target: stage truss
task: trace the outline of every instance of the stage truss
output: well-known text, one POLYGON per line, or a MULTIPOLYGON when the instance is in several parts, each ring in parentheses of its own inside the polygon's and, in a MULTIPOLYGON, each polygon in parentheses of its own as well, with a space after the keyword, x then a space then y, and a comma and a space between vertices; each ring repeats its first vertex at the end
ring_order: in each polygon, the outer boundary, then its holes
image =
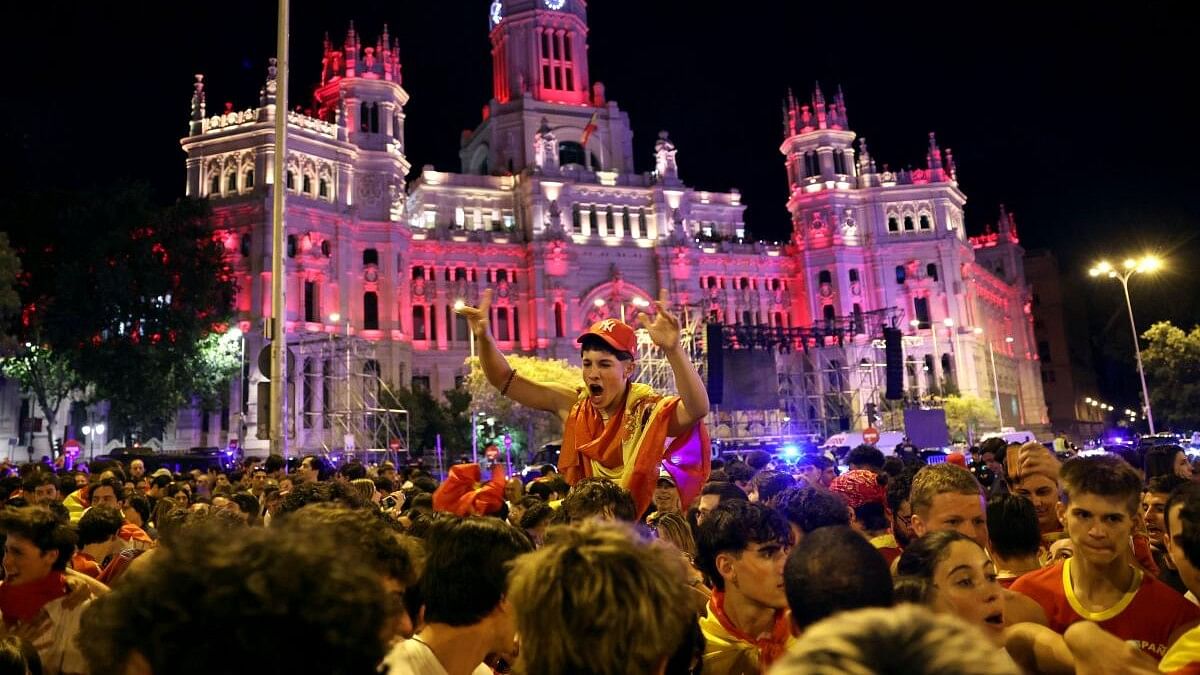
POLYGON ((295 358, 300 394, 296 413, 302 428, 296 437, 305 450, 318 451, 326 456, 341 453, 346 461, 353 457, 365 463, 375 463, 386 457, 398 466, 409 458, 409 411, 395 406, 397 398, 383 379, 375 343, 355 336, 328 334, 310 334, 291 341, 289 347, 295 358))

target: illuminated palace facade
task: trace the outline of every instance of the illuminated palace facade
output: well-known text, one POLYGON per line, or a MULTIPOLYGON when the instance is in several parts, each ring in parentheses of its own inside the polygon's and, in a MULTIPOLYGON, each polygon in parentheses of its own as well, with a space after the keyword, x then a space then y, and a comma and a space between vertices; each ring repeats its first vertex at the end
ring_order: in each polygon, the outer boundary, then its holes
MULTIPOLYGON (((575 337, 598 317, 631 317, 663 288, 698 316, 735 326, 803 327, 847 320, 862 331, 839 344, 840 364, 869 363, 872 374, 882 373, 883 355, 870 317, 887 316, 906 332, 907 386, 917 397, 936 388, 933 371, 953 380, 958 389, 995 401, 995 381, 1007 425, 1039 424, 1045 416, 1016 227, 1006 213, 985 237, 969 239, 962 228, 964 202, 951 156, 931 138, 925 169, 881 171, 848 124, 841 91, 827 100, 818 88, 809 102, 787 101, 781 149, 792 190, 787 202, 795 226, 791 241, 777 246, 749 240, 739 191, 705 191, 682 182, 676 147, 666 132, 638 152, 653 153, 654 171, 637 173, 629 117, 588 74, 586 6, 581 0, 496 0, 488 11, 494 88, 480 124, 462 137, 458 172, 425 167, 413 175, 405 150, 405 104, 397 45, 385 29, 372 43, 351 26, 341 45, 326 43, 311 113, 289 113, 286 171, 287 269, 285 323, 292 351, 288 425, 291 448, 341 446, 337 426, 321 415, 349 407, 333 371, 363 367, 384 382, 441 392, 460 383, 471 342, 465 324, 452 313, 455 302, 475 303, 485 288, 495 288, 491 330, 504 351, 578 360, 575 337), (322 351, 321 343, 351 345, 340 351, 322 351)), ((194 85, 190 132, 184 139, 188 196, 210 199, 240 284, 237 315, 246 336, 247 384, 236 389, 226 420, 182 414, 165 445, 220 445, 241 434, 249 451, 260 452, 258 402, 263 319, 270 316, 274 79, 270 72, 256 108, 208 114, 202 77, 194 85)), ((788 392, 780 411, 723 414, 714 421, 720 436, 766 433, 785 419, 792 431, 831 433, 829 414, 810 393, 788 392)), ((781 371, 808 372, 808 389, 845 389, 847 378, 822 377, 816 361, 797 365, 803 350, 776 356, 781 371)), ((838 416, 861 429, 863 405, 883 396, 881 381, 842 394, 838 416)), ((815 351, 836 346, 818 337, 815 351)))

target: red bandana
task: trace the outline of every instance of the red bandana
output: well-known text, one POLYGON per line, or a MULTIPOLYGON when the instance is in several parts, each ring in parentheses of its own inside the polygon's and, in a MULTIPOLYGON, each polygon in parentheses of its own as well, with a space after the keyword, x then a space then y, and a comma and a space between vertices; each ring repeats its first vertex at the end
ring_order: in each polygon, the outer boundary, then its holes
POLYGON ((0 584, 0 611, 3 615, 4 623, 11 626, 19 622, 27 622, 36 617, 43 607, 48 603, 67 594, 64 573, 59 571, 52 571, 43 578, 29 583, 14 586, 7 583, 0 584))
POLYGON ((833 479, 829 486, 829 490, 842 496, 851 508, 855 508, 872 503, 880 504, 889 518, 891 514, 887 501, 887 491, 885 485, 880 484, 878 475, 872 471, 859 469, 850 471, 833 479))

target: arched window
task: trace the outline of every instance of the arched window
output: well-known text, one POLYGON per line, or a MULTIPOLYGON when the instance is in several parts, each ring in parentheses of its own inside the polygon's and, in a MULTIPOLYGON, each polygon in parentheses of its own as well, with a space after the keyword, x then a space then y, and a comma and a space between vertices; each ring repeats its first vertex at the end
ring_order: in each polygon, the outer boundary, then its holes
POLYGON ((211 177, 210 182, 210 187, 209 191, 210 195, 220 195, 220 176, 214 173, 211 177))
POLYGON ((921 230, 927 230, 931 229, 930 217, 926 214, 919 215, 919 226, 921 230))
POLYGON ((376 292, 372 291, 364 292, 363 299, 363 305, 364 315, 363 324, 364 330, 379 330, 378 303, 378 296, 376 292))
POLYGON ((898 219, 893 216, 888 218, 888 232, 899 232, 899 226, 898 219))
POLYGON ((830 270, 820 270, 818 277, 818 284, 832 284, 832 276, 830 270))
POLYGON ((255 188, 255 176, 254 169, 250 168, 245 171, 244 178, 244 186, 247 190, 255 188))
POLYGON ((302 193, 307 195, 311 195, 313 190, 313 185, 312 176, 309 174, 304 174, 302 181, 302 193))
POLYGON ((328 181, 322 176, 318 181, 318 196, 323 199, 327 199, 329 195, 328 185, 328 181))
POLYGON ((562 303, 556 303, 554 309, 555 333, 555 338, 561 338, 565 337, 565 322, 564 309, 562 303))
POLYGON ((910 231, 914 230, 914 222, 912 216, 904 216, 904 231, 910 231))
POLYGON ((295 190, 295 173, 291 170, 286 171, 286 189, 291 190, 295 190))
POLYGON ((373 133, 379 133, 378 103, 372 103, 370 107, 370 131, 373 133))
POLYGON ((851 268, 848 273, 849 281, 852 283, 856 283, 860 281, 859 272, 857 268, 851 268))
POLYGON ((935 282, 939 280, 938 271, 937 265, 933 263, 929 263, 926 267, 926 275, 930 278, 935 282))
POLYGON ((369 131, 370 127, 370 105, 365 101, 360 104, 360 129, 363 133, 369 131))
POLYGON ((413 336, 413 340, 426 340, 425 309, 423 305, 413 305, 412 310, 413 336))
POLYGON ((587 155, 583 147, 580 143, 571 141, 564 141, 559 143, 559 166, 566 166, 572 163, 587 169, 587 155))
POLYGON ((414 280, 423 279, 425 278, 423 266, 412 266, 411 278, 414 280))
POLYGON ((364 266, 371 265, 378 265, 379 258, 377 249, 373 248, 368 248, 363 250, 362 259, 362 263, 364 266))
POLYGON ((226 191, 229 193, 237 193, 237 173, 232 171, 227 174, 226 181, 226 191))
POLYGON ((905 283, 906 279, 906 270, 903 265, 899 265, 895 267, 895 273, 896 283, 901 285, 905 283))

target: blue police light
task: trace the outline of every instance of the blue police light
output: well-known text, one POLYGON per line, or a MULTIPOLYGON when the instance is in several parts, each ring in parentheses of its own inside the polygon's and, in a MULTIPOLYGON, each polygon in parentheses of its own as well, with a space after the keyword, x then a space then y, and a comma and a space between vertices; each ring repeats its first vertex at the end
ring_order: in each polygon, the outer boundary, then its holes
POLYGON ((789 444, 781 447, 780 452, 783 457, 791 459, 799 457, 800 453, 799 449, 797 446, 789 444))

